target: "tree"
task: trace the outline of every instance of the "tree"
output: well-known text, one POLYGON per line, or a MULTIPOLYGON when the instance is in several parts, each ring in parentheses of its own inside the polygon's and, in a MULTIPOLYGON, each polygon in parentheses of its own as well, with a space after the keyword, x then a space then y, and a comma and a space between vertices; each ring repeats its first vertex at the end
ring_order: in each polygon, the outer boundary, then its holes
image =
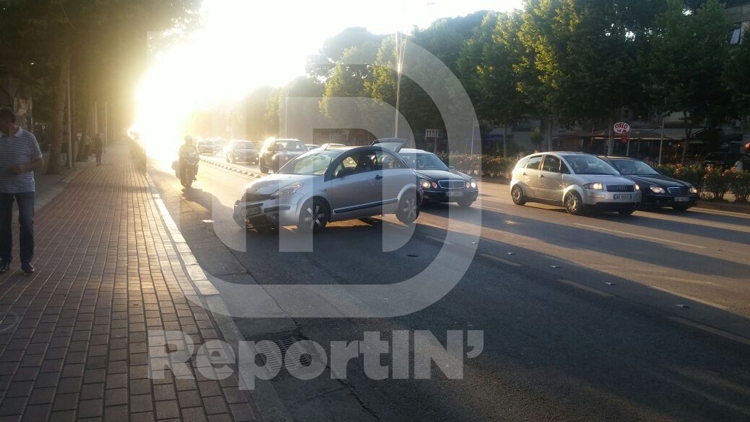
POLYGON ((744 35, 742 42, 739 45, 730 47, 730 57, 725 70, 724 78, 727 87, 732 93, 732 100, 738 116, 742 117, 746 117, 750 115, 750 31, 744 35))
POLYGON ((694 127, 708 121, 717 122, 727 116, 731 95, 723 83, 724 66, 728 59, 727 35, 730 28, 723 12, 723 7, 715 0, 710 0, 702 7, 693 13, 686 9, 682 0, 668 0, 666 10, 658 18, 659 27, 651 41, 649 63, 652 77, 650 85, 656 105, 663 101, 666 111, 682 113, 685 124, 685 141, 683 145, 681 163, 685 163, 690 138, 694 127))

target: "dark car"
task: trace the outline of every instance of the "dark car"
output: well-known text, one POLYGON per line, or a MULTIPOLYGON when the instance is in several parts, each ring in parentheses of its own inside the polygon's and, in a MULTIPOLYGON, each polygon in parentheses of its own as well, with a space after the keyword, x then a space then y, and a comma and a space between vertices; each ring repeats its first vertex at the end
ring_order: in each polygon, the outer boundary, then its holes
POLYGON ((470 176, 450 168, 439 158, 435 154, 417 149, 402 148, 398 151, 401 156, 416 173, 423 192, 423 202, 456 202, 461 207, 469 207, 478 198, 478 189, 476 181, 470 176))
POLYGON ((226 157, 226 161, 230 163, 243 162, 254 164, 258 163, 258 152, 254 143, 247 140, 233 140, 225 147, 224 152, 226 157))
POLYGON ((642 194, 640 209, 651 209, 659 207, 670 207, 678 211, 684 211, 695 205, 698 199, 698 190, 688 182, 663 175, 648 164, 640 160, 627 157, 614 157, 600 156, 600 158, 619 171, 622 176, 636 182, 642 194))
POLYGON ((747 169, 750 168, 750 155, 741 153, 714 152, 709 154, 703 159, 702 163, 704 167, 710 166, 715 168, 730 169, 734 166, 737 161, 741 159, 743 163, 743 169, 747 169))
POLYGON ((197 143, 197 147, 200 154, 206 154, 213 155, 217 152, 217 147, 216 143, 212 140, 202 140, 197 143))
POLYGON ((304 142, 298 139, 291 139, 270 137, 266 139, 261 149, 259 157, 259 165, 261 173, 268 173, 270 169, 277 173, 280 168, 293 159, 308 151, 308 149, 304 142))

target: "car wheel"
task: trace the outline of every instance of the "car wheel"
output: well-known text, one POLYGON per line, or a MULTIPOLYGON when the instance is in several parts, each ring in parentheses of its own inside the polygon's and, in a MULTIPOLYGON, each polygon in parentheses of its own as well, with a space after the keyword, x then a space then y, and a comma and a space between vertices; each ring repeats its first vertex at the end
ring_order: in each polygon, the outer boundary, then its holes
POLYGON ((564 201, 564 205, 568 213, 575 215, 579 215, 583 214, 583 204, 580 195, 576 192, 569 192, 565 197, 564 201))
POLYGON ((230 163, 230 159, 228 154, 225 158, 227 163, 230 163))
POLYGON ((685 205, 676 205, 672 207, 674 208, 673 209, 678 212, 683 212, 687 211, 690 207, 691 206, 685 205))
POLYGON ((405 224, 412 224, 418 217, 420 211, 416 193, 412 191, 404 194, 401 199, 396 214, 398 220, 405 224))
POLYGON ((523 192, 523 189, 518 185, 517 185, 512 188, 511 193, 511 197, 514 204, 519 205, 524 205, 526 202, 526 198, 523 192))
POLYGON ((635 208, 632 209, 622 210, 617 211, 619 212, 618 213, 624 216, 628 216, 632 215, 635 211, 635 208))
POLYGON ((268 169, 264 166, 262 162, 259 162, 259 166, 260 172, 264 174, 268 173, 268 169))
POLYGON ((465 199, 463 200, 458 200, 457 202, 460 208, 470 208, 474 201, 465 199))
POLYGON ((316 233, 324 229, 328 221, 327 208, 324 202, 321 199, 315 198, 306 202, 301 209, 299 220, 297 226, 300 231, 307 233, 311 232, 316 233))

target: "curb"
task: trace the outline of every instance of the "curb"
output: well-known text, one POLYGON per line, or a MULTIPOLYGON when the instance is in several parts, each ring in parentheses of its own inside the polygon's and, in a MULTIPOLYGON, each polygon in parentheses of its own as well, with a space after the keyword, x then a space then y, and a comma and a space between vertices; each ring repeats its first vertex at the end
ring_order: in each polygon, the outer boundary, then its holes
POLYGON ((750 205, 745 204, 745 205, 730 203, 713 202, 701 200, 697 202, 696 207, 699 208, 716 210, 739 213, 746 214, 750 214, 750 205))
MULTIPOLYGON (((198 263, 190 248, 170 214, 156 187, 155 183, 147 172, 145 176, 147 180, 151 197, 159 210, 163 223, 168 231, 188 277, 206 301, 207 309, 212 315, 225 341, 231 344, 237 344, 244 339, 239 328, 232 317, 228 315, 228 310, 218 291, 208 278, 198 263)), ((252 391, 251 395, 262 420, 266 422, 294 422, 270 381, 259 378, 254 379, 255 388, 250 390, 244 387, 244 391, 252 391)), ((242 363, 237 361, 238 378, 243 386, 247 386, 241 374, 250 373, 242 363)), ((250 343, 245 343, 249 348, 254 349, 250 343)))

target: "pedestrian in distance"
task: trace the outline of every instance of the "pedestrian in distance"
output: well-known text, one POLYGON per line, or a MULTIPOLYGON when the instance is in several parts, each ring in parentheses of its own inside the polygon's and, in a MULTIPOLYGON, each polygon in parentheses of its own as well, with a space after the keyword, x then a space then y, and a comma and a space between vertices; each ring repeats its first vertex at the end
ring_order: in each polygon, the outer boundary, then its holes
POLYGON ((100 134, 97 134, 94 139, 93 143, 94 147, 94 151, 96 156, 96 164, 97 166, 101 165, 102 161, 103 147, 103 140, 100 134))
POLYGON ((33 134, 16 125, 16 117, 12 110, 3 108, 0 112, 0 274, 7 272, 13 259, 12 254, 13 241, 12 232, 13 203, 18 202, 20 230, 20 250, 21 268, 27 275, 34 272, 32 261, 34 254, 34 214, 35 190, 34 171, 40 171, 44 165, 43 157, 37 140, 33 134))

